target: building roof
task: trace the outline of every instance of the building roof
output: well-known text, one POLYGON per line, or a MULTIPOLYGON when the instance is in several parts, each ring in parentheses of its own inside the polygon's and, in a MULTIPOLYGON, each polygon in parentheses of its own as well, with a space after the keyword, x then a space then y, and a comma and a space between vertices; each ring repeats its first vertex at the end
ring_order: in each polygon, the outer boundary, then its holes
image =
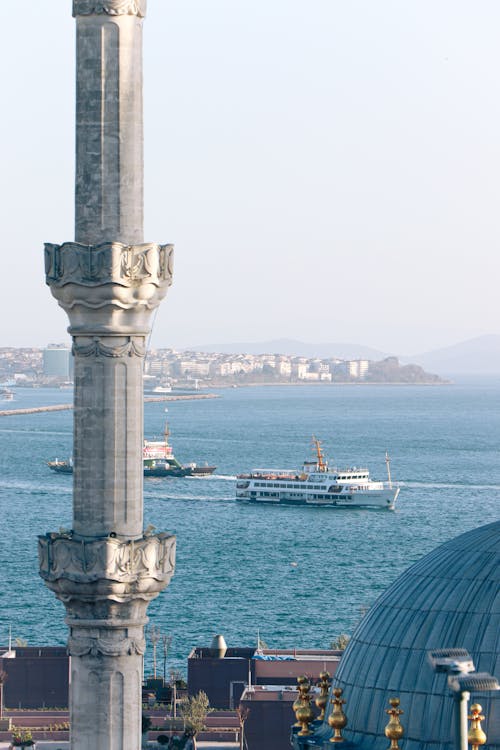
MULTIPOLYGON (((500 521, 465 533, 438 547, 411 567, 381 596, 362 621, 351 640, 335 676, 334 683, 343 688, 349 722, 344 735, 365 750, 387 750, 387 741, 383 731, 388 719, 385 713, 389 697, 399 697, 404 714, 402 720, 405 730, 405 750, 452 750, 453 702, 446 685, 446 674, 435 674, 426 656, 431 649, 460 647, 467 649, 473 657, 476 670, 489 672, 500 679, 500 521)), ((487 748, 500 750, 500 693, 472 695, 472 700, 480 703, 486 716, 484 727, 488 736, 487 748)))

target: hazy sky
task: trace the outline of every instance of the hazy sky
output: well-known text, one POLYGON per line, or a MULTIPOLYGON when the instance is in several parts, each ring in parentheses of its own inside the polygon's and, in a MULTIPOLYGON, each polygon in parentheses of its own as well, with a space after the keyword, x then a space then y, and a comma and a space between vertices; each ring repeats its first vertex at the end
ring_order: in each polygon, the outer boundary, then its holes
MULTIPOLYGON (((177 346, 288 337, 311 341, 355 342, 402 354, 416 353, 499 330, 500 78, 500 3, 490 0, 150 0, 145 27, 146 241, 176 243, 175 283, 156 316, 153 346, 177 346)), ((66 317, 44 285, 43 243, 73 240, 74 106, 74 27, 70 0, 2 0, 2 167, 0 172, 4 281, 0 304, 2 345, 39 345, 67 339, 66 317)))

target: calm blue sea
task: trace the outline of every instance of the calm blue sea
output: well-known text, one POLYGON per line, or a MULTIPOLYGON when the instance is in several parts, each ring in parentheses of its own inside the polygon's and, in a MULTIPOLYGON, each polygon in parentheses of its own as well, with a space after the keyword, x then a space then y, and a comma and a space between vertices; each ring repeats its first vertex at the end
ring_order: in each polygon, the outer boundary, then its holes
MULTIPOLYGON (((260 387, 220 390, 218 399, 168 403, 168 416, 175 455, 182 461, 208 462, 218 467, 213 478, 153 479, 145 481, 145 519, 159 530, 170 530, 178 536, 177 572, 169 588, 149 609, 151 621, 173 637, 169 666, 183 669, 192 646, 208 645, 214 633, 223 633, 229 646, 255 645, 257 630, 270 647, 326 647, 337 634, 351 631, 365 610, 405 568, 441 542, 471 528, 498 519, 500 504, 500 378, 437 387, 389 386, 260 387), (248 506, 234 503, 235 474, 257 467, 298 468, 311 454, 311 434, 320 437, 331 463, 368 466, 375 478, 385 478, 384 451, 391 453, 393 478, 403 484, 396 512, 248 506)), ((14 635, 33 645, 65 643, 64 607, 47 591, 37 573, 37 535, 71 525, 71 478, 53 474, 46 465, 47 459, 68 457, 72 443, 72 411, 0 418, 0 643, 6 643, 10 623, 14 635)), ((71 391, 16 389, 16 401, 1 408, 61 403, 72 399, 71 391)), ((145 434, 150 437, 163 433, 166 404, 150 403, 145 406, 145 434)))

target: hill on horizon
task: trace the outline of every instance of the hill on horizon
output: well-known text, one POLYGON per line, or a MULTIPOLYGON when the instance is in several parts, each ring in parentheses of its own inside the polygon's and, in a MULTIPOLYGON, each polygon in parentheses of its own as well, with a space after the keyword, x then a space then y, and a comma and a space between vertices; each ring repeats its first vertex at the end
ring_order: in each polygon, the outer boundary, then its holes
POLYGON ((454 345, 408 357, 400 357, 402 363, 416 363, 428 370, 437 371, 441 374, 500 374, 500 334, 488 334, 460 342, 454 345))
POLYGON ((366 346, 348 343, 308 343, 292 339, 283 338, 260 342, 245 342, 222 344, 208 344, 182 348, 185 350, 212 353, 239 354, 279 354, 295 356, 327 358, 336 357, 343 359, 360 359, 381 360, 390 355, 385 352, 366 346))
POLYGON ((207 344, 181 348, 190 351, 233 354, 245 353, 252 354, 280 354, 296 356, 327 358, 336 357, 343 359, 368 359, 374 361, 379 361, 389 356, 397 356, 402 364, 417 364, 428 371, 446 375, 461 374, 500 374, 500 334, 486 334, 446 347, 409 356, 400 356, 392 352, 387 352, 359 344, 345 343, 310 343, 287 338, 256 342, 242 342, 223 344, 207 344))

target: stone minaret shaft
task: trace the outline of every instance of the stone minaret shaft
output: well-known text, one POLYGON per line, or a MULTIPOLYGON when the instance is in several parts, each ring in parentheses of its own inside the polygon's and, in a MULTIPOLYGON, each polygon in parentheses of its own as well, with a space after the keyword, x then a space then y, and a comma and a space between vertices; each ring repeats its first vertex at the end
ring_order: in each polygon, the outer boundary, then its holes
POLYGON ((46 277, 52 293, 69 316, 75 361, 74 462, 73 530, 49 534, 39 539, 40 572, 47 585, 66 606, 71 660, 71 750, 139 750, 141 742, 141 681, 147 604, 167 585, 174 570, 175 538, 166 534, 144 534, 142 476, 143 412, 142 367, 151 314, 165 295, 171 282, 173 246, 143 243, 142 27, 147 0, 72 0, 77 29, 76 242, 45 246, 46 277))
POLYGON ((101 243, 103 237, 128 244, 143 243, 143 129, 142 106, 142 12, 138 3, 115 3, 116 7, 137 8, 137 13, 133 12, 110 16, 102 13, 91 13, 107 3, 92 2, 80 5, 76 12, 77 38, 76 184, 75 219, 76 241, 85 244, 101 243))

